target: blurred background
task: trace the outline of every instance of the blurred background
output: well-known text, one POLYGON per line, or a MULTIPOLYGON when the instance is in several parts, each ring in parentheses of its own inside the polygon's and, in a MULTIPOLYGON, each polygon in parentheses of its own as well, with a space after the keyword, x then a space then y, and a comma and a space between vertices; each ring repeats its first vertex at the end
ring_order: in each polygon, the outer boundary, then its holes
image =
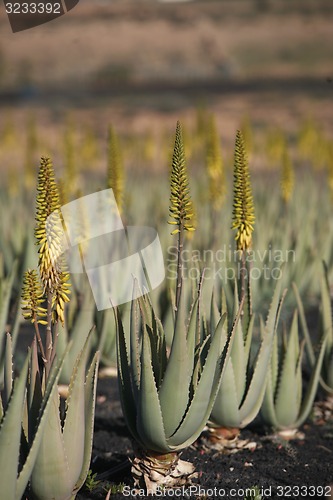
MULTIPOLYGON (((258 138, 266 127, 279 127, 294 133, 302 120, 313 119, 328 133, 332 132, 333 64, 333 3, 329 0, 207 0, 187 2, 142 0, 80 0, 79 4, 67 14, 43 26, 13 34, 2 4, 0 22, 0 133, 6 134, 14 122, 18 134, 23 133, 31 116, 41 127, 40 140, 43 135, 50 151, 61 162, 57 145, 57 127, 71 119, 87 130, 91 127, 99 140, 105 141, 107 124, 113 123, 121 131, 157 136, 164 127, 171 135, 178 117, 186 123, 193 123, 200 107, 215 112, 224 147, 232 148, 236 128, 249 117, 258 138)), ((157 154, 150 168, 160 169, 161 162, 157 154)), ((253 168, 264 166, 260 158, 254 158, 253 168)))

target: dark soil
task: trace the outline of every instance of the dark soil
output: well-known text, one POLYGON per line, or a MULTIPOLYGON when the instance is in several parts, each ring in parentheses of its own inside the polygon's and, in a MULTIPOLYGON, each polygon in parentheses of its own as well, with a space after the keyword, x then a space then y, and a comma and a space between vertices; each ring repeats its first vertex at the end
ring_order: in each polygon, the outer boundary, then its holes
MULTIPOLYGON (((199 442, 182 452, 182 459, 190 461, 194 464, 199 475, 193 484, 198 488, 185 491, 180 490, 165 492, 165 497, 189 498, 193 497, 208 498, 231 498, 243 500, 246 494, 243 490, 257 486, 264 490, 262 498, 291 498, 329 498, 329 485, 333 483, 333 421, 332 417, 327 420, 309 420, 301 429, 305 438, 287 442, 280 439, 274 441, 267 439, 267 434, 259 422, 241 432, 241 437, 259 443, 255 451, 243 450, 229 456, 215 451, 205 451, 199 442)), ((98 475, 94 478, 101 481, 90 491, 84 486, 77 497, 78 500, 89 499, 105 499, 108 491, 112 487, 111 499, 122 499, 135 495, 128 490, 134 487, 131 479, 129 458, 133 455, 130 435, 125 424, 120 405, 116 378, 99 379, 91 470, 98 475), (122 494, 118 492, 121 484, 127 486, 122 494)), ((153 498, 140 492, 136 498, 153 498)))

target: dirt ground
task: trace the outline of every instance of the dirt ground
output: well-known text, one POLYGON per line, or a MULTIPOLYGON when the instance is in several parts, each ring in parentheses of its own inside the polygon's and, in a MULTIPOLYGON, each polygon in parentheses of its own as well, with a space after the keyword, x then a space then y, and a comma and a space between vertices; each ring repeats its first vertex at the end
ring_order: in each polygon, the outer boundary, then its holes
MULTIPOLYGON (((273 441, 268 439, 269 432, 264 430, 258 420, 248 429, 242 431, 241 437, 258 443, 255 451, 242 450, 235 454, 225 455, 215 451, 205 451, 200 441, 183 452, 182 459, 192 461, 200 477, 192 484, 197 486, 197 490, 193 489, 181 494, 178 498, 196 497, 205 498, 224 498, 222 496, 244 500, 243 490, 257 486, 264 491, 262 498, 268 499, 287 498, 328 498, 329 485, 333 483, 333 418, 325 423, 321 419, 310 420, 301 428, 304 438, 287 442, 281 439, 273 441)), ((77 500, 89 499, 94 500, 105 498, 109 489, 113 488, 111 498, 124 499, 126 495, 115 492, 120 485, 127 486, 124 492, 132 492, 133 484, 130 473, 129 457, 133 456, 130 436, 123 419, 118 396, 117 383, 115 378, 99 380, 91 471, 98 474, 95 479, 100 481, 90 493, 85 487, 78 493, 77 500)), ((146 497, 141 494, 137 498, 152 498, 146 497)))

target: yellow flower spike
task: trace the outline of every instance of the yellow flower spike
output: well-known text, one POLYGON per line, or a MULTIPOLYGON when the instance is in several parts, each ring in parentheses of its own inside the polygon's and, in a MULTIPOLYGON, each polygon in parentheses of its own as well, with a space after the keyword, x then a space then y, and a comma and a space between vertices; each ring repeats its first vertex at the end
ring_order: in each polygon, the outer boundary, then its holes
POLYGON ((22 296, 22 303, 21 305, 23 317, 27 320, 31 320, 32 324, 33 323, 37 322, 41 324, 45 324, 45 320, 40 319, 46 316, 46 309, 40 306, 44 302, 44 298, 42 288, 40 283, 38 277, 36 270, 29 270, 24 273, 22 296))
POLYGON ((36 204, 36 220, 35 235, 39 249, 39 261, 38 263, 40 275, 44 290, 44 292, 48 291, 52 293, 59 281, 60 265, 56 257, 59 255, 59 251, 61 238, 62 229, 59 223, 54 223, 51 228, 47 227, 47 220, 49 216, 60 208, 58 188, 55 179, 53 167, 51 160, 46 157, 42 157, 38 176, 38 180, 36 204), (51 232, 52 238, 47 239, 47 229, 51 232))
POLYGON ((233 220, 232 229, 236 229, 237 233, 235 237, 237 244, 237 250, 243 251, 250 250, 252 243, 252 233, 255 220, 253 199, 250 178, 248 162, 246 154, 244 140, 241 131, 237 131, 235 145, 234 168, 234 190, 233 213, 233 220))
POLYGON ((59 276, 59 282, 54 292, 53 297, 52 303, 53 309, 53 317, 52 319, 55 324, 59 320, 64 325, 64 315, 65 303, 70 301, 69 296, 71 292, 69 289, 71 285, 68 282, 69 278, 69 274, 65 272, 61 272, 59 276))
POLYGON ((185 159, 184 147, 180 122, 178 121, 177 123, 174 150, 170 178, 170 190, 171 188, 169 214, 175 220, 168 221, 169 224, 174 225, 178 225, 178 229, 176 229, 170 234, 177 234, 182 228, 186 231, 195 231, 194 225, 190 222, 193 217, 193 210, 192 201, 190 196, 185 159))

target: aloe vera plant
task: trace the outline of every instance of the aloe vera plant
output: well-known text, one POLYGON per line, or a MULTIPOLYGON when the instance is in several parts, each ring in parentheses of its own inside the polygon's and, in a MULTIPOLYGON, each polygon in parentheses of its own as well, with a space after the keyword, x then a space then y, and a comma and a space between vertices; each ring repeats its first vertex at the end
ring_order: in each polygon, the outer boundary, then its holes
MULTIPOLYGON (((65 414, 63 415, 60 409, 59 395, 57 391, 53 391, 51 399, 51 406, 46 420, 44 433, 41 438, 37 457, 32 470, 29 486, 35 500, 65 500, 74 499, 78 491, 84 483, 89 469, 91 455, 98 362, 99 354, 96 352, 86 374, 87 355, 89 351, 89 338, 83 350, 79 354, 74 367, 69 387, 69 392, 65 404, 65 414)), ((42 378, 39 370, 37 358, 37 348, 33 353, 33 360, 28 388, 27 411, 26 444, 30 449, 30 439, 29 434, 36 424, 36 416, 42 404, 44 395, 41 385, 42 378)))
MULTIPOLYGON (((65 325, 65 305, 69 300, 69 276, 62 263, 53 258, 59 244, 59 228, 56 224, 52 228, 52 241, 47 238, 46 231, 47 219, 49 215, 59 208, 59 197, 52 164, 48 158, 42 158, 38 179, 37 209, 35 234, 39 248, 38 272, 34 270, 28 270, 24 276, 22 299, 23 316, 33 324, 35 331, 35 340, 32 347, 29 380, 27 384, 27 392, 24 428, 23 448, 30 450, 39 414, 51 383, 55 386, 50 395, 51 401, 50 409, 45 424, 45 432, 40 440, 39 449, 30 477, 29 488, 35 500, 65 500, 75 498, 77 492, 83 484, 88 473, 91 453, 96 386, 99 354, 95 353, 86 377, 86 367, 91 335, 77 333, 77 339, 74 350, 67 344, 60 350, 61 368, 67 355, 75 356, 76 360, 71 372, 68 396, 65 403, 65 415, 61 410, 57 385, 60 369, 54 382, 54 371, 57 364, 57 346, 62 347, 58 340, 64 332, 59 329, 65 325), (38 361, 38 350, 40 355, 41 367, 38 361), (43 326, 46 330, 43 336, 43 326)), ((82 312, 75 328, 86 331, 88 319, 82 312)), ((71 358, 67 367, 73 367, 71 358)), ((88 307, 90 318, 93 312, 88 307)))
POLYGON ((203 430, 212 409, 217 391, 230 354, 233 335, 240 311, 230 334, 226 332, 225 315, 220 318, 215 329, 202 338, 198 321, 199 298, 195 301, 187 322, 185 307, 185 294, 181 294, 176 316, 174 335, 169 356, 167 354, 165 335, 162 324, 156 316, 147 297, 133 301, 129 335, 125 333, 119 313, 117 317, 118 329, 117 341, 119 386, 124 415, 130 431, 137 444, 136 456, 133 462, 132 471, 136 484, 155 492, 157 486, 163 484, 168 486, 183 484, 194 471, 193 467, 180 461, 178 452, 195 441, 203 430))
POLYGON ((24 440, 24 433, 22 436, 22 426, 27 430, 27 414, 26 407, 28 403, 27 388, 28 380, 32 375, 32 358, 29 353, 19 376, 14 382, 13 377, 12 352, 12 341, 11 336, 7 334, 5 350, 4 375, 5 384, 2 399, 0 395, 0 465, 2 477, 7 479, 0 482, 0 498, 17 500, 21 500, 35 465, 37 457, 47 424, 52 401, 57 393, 57 381, 61 367, 61 362, 53 368, 48 384, 38 407, 38 412, 33 399, 33 394, 30 390, 31 413, 34 413, 34 426, 30 428, 29 446, 22 447, 22 437, 24 440))
MULTIPOLYGON (((320 383, 326 392, 333 393, 333 325, 330 290, 328 279, 328 273, 326 265, 323 262, 323 267, 321 277, 321 320, 320 324, 321 338, 321 343, 326 338, 325 346, 325 350, 321 372, 320 383)), ((293 286, 296 297, 304 337, 306 341, 306 349, 308 356, 310 365, 313 367, 315 364, 315 357, 313 345, 314 340, 311 339, 310 333, 308 328, 303 305, 297 286, 294 283, 293 286)))
MULTIPOLYGON (((173 337, 169 355, 167 355, 166 334, 162 324, 156 315, 149 296, 132 301, 130 328, 125 330, 118 311, 117 316, 118 333, 117 338, 118 376, 122 405, 125 418, 136 444, 136 454, 131 466, 136 486, 146 487, 149 492, 155 492, 159 485, 171 486, 185 484, 194 473, 194 466, 180 460, 178 452, 195 441, 204 427, 211 411, 219 384, 229 356, 235 324, 230 335, 224 332, 226 315, 221 317, 211 331, 202 331, 198 295, 189 313, 186 312, 187 304, 187 296, 182 279, 184 232, 194 230, 191 220, 193 216, 187 176, 181 127, 178 121, 177 126, 170 182, 171 187, 170 206, 171 223, 177 227, 171 234, 178 234, 177 280, 175 298, 175 317, 173 337)), ((239 312, 235 323, 239 318, 239 312)))
MULTIPOLYGON (((270 363, 271 353, 282 301, 280 297, 281 293, 281 279, 276 286, 266 323, 264 327, 262 337, 255 361, 250 361, 251 347, 253 348, 253 341, 252 336, 255 316, 251 316, 245 335, 243 329, 241 320, 236 327, 235 339, 231 350, 231 354, 225 370, 225 374, 221 382, 210 418, 213 437, 218 438, 218 429, 227 427, 234 430, 228 434, 237 436, 239 429, 249 424, 258 414, 264 397, 266 385, 266 374, 270 363)), ((237 287, 235 287, 234 314, 238 314, 238 298, 237 287)))
POLYGON ((302 369, 302 363, 304 348, 304 340, 300 344, 298 328, 298 315, 296 310, 294 313, 289 335, 284 330, 280 347, 276 337, 274 340, 273 353, 268 373, 266 389, 261 411, 261 415, 265 423, 274 429, 280 431, 287 431, 292 434, 307 418, 311 410, 316 393, 326 346, 326 339, 323 340, 320 350, 313 366, 311 376, 304 395, 303 396, 302 369))

